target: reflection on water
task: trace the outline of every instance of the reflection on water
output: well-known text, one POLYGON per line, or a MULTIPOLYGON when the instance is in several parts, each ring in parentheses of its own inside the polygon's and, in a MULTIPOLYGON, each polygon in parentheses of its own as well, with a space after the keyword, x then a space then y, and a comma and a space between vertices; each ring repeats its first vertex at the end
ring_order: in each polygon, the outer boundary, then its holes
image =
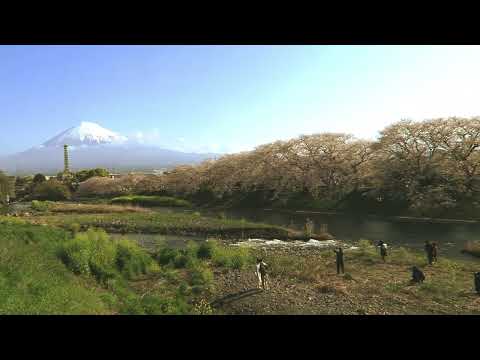
MULTIPOLYGON (((404 246, 419 249, 423 249, 425 241, 436 241, 439 246, 439 254, 450 257, 478 260, 468 255, 464 255, 460 252, 466 242, 480 240, 480 224, 453 224, 441 223, 437 224, 427 223, 401 222, 362 216, 353 216, 329 214, 289 213, 279 211, 255 210, 236 210, 223 211, 197 210, 204 216, 218 216, 223 213, 229 218, 258 222, 289 227, 303 231, 307 218, 313 219, 317 232, 321 224, 328 224, 328 231, 334 235, 337 239, 347 241, 357 241, 361 239, 367 239, 375 241, 383 240, 391 246, 404 246)), ((170 246, 179 247, 185 246, 189 240, 204 241, 204 238, 139 234, 124 236, 133 239, 151 248, 158 244, 166 244, 170 246)), ((178 212, 187 212, 198 211, 173 208, 159 208, 155 211, 178 212)))
MULTIPOLYGON (((225 212, 227 217, 261 222, 283 226, 288 226, 300 230, 304 229, 307 218, 313 219, 317 231, 321 224, 328 224, 328 230, 338 239, 348 241, 357 241, 361 239, 367 239, 375 241, 382 240, 391 245, 423 249, 425 241, 436 241, 439 246, 440 255, 460 258, 471 259, 471 257, 460 252, 466 242, 480 240, 480 224, 448 224, 444 223, 438 224, 427 223, 399 222, 362 216, 352 216, 328 214, 289 213, 276 211, 254 210, 230 210, 225 212)), ((201 215, 216 215, 211 212, 201 215)))

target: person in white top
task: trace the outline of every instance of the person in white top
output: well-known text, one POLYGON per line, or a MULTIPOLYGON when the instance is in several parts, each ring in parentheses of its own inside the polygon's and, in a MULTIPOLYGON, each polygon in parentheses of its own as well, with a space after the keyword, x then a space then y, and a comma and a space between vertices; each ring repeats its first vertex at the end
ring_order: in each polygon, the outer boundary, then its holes
POLYGON ((256 264, 256 272, 255 272, 258 279, 258 289, 262 288, 264 290, 268 290, 267 272, 266 270, 268 266, 263 260, 263 259, 258 258, 256 264))
POLYGON ((383 262, 386 262, 387 250, 388 247, 386 243, 382 241, 379 241, 378 245, 377 245, 380 249, 380 254, 382 258, 383 262))

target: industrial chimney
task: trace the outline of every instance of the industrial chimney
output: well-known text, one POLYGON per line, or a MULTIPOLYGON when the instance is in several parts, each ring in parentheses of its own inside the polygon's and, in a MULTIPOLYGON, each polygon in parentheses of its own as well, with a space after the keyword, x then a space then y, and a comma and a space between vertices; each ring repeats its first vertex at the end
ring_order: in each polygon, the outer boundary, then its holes
POLYGON ((70 173, 69 164, 69 158, 68 149, 68 145, 65 144, 64 147, 64 173, 65 175, 70 173))

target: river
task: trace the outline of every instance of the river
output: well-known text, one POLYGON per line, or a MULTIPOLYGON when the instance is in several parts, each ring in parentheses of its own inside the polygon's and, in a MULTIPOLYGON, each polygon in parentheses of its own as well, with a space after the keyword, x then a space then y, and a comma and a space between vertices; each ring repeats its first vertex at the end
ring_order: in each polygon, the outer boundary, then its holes
MULTIPOLYGON (((301 213, 255 209, 248 210, 232 209, 223 211, 205 210, 185 210, 177 208, 157 208, 156 211, 163 211, 186 212, 198 211, 204 216, 217 216, 224 214, 227 218, 242 219, 293 228, 299 230, 304 229, 307 218, 312 219, 318 232, 321 224, 327 224, 328 230, 336 239, 351 242, 366 239, 376 241, 383 240, 391 247, 401 246, 423 250, 425 241, 436 241, 439 246, 439 255, 453 258, 478 261, 480 260, 460 252, 467 241, 475 241, 480 240, 480 223, 423 223, 391 220, 358 215, 359 216, 333 214, 301 213)), ((160 243, 164 243, 174 247, 183 247, 189 240, 202 242, 203 238, 150 235, 138 234, 135 239, 146 246, 151 248, 160 243)), ((126 237, 132 237, 131 233, 126 237)))
POLYGON ((419 249, 423 249, 425 241, 436 241, 439 247, 439 254, 454 258, 473 259, 470 255, 462 254, 461 250, 466 242, 480 240, 480 224, 474 223, 461 224, 455 223, 424 223, 389 220, 364 216, 341 215, 335 214, 301 213, 264 210, 258 209, 256 210, 232 210, 224 211, 227 217, 239 219, 243 218, 247 220, 290 227, 300 230, 303 229, 308 218, 314 222, 317 232, 322 224, 327 224, 329 232, 337 239, 347 241, 357 241, 361 239, 366 239, 376 241, 382 240, 391 246, 402 246, 419 249))

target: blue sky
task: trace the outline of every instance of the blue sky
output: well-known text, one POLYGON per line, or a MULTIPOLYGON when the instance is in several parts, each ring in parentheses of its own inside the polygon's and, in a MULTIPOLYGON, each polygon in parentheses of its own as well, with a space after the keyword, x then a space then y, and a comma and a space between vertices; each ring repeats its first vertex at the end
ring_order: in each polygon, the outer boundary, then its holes
POLYGON ((319 132, 347 132, 362 138, 374 139, 384 126, 404 118, 416 120, 444 116, 480 116, 480 46, 0 46, 0 154, 16 152, 44 142, 58 133, 83 121, 95 122, 107 128, 150 144, 186 151, 231 152, 250 149, 259 144, 319 132))

